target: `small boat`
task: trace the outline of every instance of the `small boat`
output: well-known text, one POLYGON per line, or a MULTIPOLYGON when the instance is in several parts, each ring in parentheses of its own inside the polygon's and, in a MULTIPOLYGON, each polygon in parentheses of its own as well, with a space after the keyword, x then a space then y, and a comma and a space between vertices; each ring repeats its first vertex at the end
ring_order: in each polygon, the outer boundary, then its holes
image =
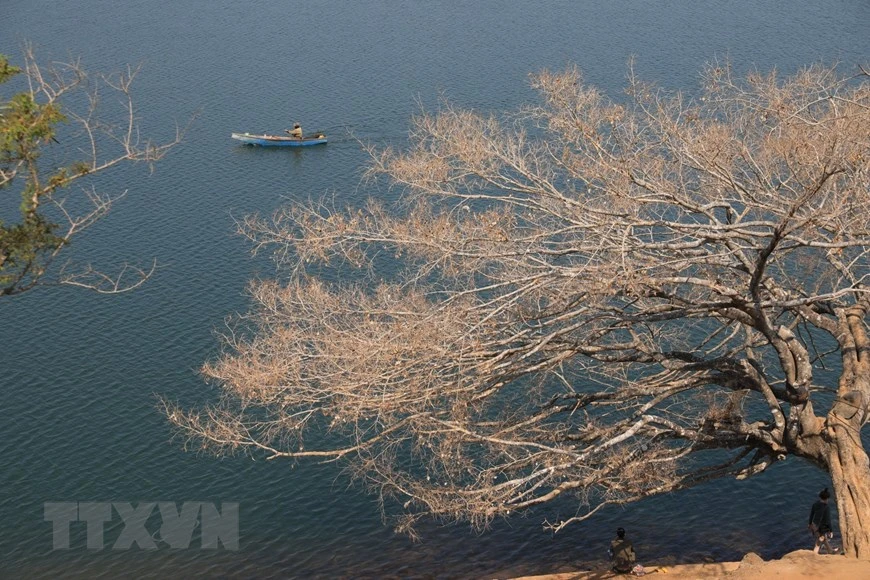
POLYGON ((245 144, 250 145, 269 147, 301 147, 325 144, 327 143, 327 137, 322 133, 316 133, 300 138, 285 136, 263 134, 261 135, 246 133, 231 133, 232 138, 241 141, 245 144))

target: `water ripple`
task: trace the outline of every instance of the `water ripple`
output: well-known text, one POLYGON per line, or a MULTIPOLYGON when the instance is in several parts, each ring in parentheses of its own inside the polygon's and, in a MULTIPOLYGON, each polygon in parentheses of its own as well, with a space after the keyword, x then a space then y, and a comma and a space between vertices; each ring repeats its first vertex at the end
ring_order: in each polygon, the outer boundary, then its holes
MULTIPOLYGON (((619 524, 630 530, 642 560, 734 559, 750 548, 767 558, 805 545, 803 513, 826 480, 812 467, 790 460, 756 482, 723 482, 601 514, 554 537, 541 529, 541 520, 575 513, 570 499, 509 522, 496 522, 487 534, 477 535, 462 526, 421 525, 424 543, 414 543, 384 525, 373 499, 347 486, 336 466, 224 459, 184 452, 157 408, 156 394, 189 402, 212 398, 196 370, 219 349, 213 333, 227 314, 246 310, 245 285, 252 277, 274 275, 268 256, 251 259, 246 243, 234 234, 233 218, 256 212, 267 216, 282 204, 333 193, 339 206, 359 204, 368 194, 391 196, 359 182, 367 158, 355 139, 382 145, 403 145, 411 115, 437 107, 441 96, 480 111, 514 107, 532 100, 527 73, 577 62, 588 80, 619 98, 628 56, 635 55, 640 74, 669 87, 693 90, 701 63, 728 53, 737 66, 788 71, 818 60, 854 63, 870 54, 868 3, 851 0, 805 3, 783 12, 778 2, 761 1, 734 11, 733 3, 718 4, 555 1, 550 3, 326 1, 247 4, 221 1, 4 0, 0 29, 0 52, 17 56, 22 40, 31 40, 46 57, 80 56, 91 69, 115 70, 127 63, 145 62, 137 83, 145 134, 167 137, 196 110, 200 114, 183 143, 150 173, 146 167, 124 168, 99 182, 106 191, 130 191, 109 216, 71 246, 69 258, 110 269, 128 261, 159 264, 155 277, 135 293, 113 297, 53 288, 0 302, 0 489, 0 513, 8 529, 0 538, 0 577, 29 578, 327 578, 441 578, 503 576, 602 564, 608 541, 619 524), (84 523, 73 524, 70 550, 52 550, 51 523, 43 521, 43 503, 59 501, 174 501, 239 502, 240 552, 200 550, 86 550, 84 523), (303 152, 240 147, 228 137, 231 130, 279 131, 295 121, 330 134, 329 146, 303 152)), ((117 518, 106 527, 107 545, 119 532, 117 518)))

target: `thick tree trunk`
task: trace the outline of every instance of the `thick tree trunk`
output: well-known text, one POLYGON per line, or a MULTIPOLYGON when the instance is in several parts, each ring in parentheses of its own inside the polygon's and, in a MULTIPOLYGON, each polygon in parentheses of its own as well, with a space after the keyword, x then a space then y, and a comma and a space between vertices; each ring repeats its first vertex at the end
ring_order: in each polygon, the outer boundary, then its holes
POLYGON ((828 432, 831 442, 830 453, 827 457, 839 515, 839 525, 843 541, 843 548, 847 556, 870 560, 870 462, 862 444, 860 431, 864 416, 864 398, 860 391, 853 391, 839 398, 828 416, 828 432))

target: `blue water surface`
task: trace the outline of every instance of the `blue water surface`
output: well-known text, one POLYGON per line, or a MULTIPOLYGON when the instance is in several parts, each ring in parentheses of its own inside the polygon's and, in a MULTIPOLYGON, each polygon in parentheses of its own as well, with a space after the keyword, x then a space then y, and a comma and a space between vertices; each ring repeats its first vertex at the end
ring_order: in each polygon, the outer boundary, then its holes
POLYGON ((129 193, 103 222, 73 244, 68 256, 78 263, 92 262, 106 269, 126 261, 160 264, 155 277, 134 293, 109 297, 70 288, 44 288, 0 303, 0 578, 79 578, 498 577, 600 564, 615 527, 629 528, 642 560, 691 561, 738 558, 751 549, 768 558, 809 545, 804 519, 817 491, 828 483, 823 473, 793 458, 748 482, 719 481, 697 489, 608 510, 555 536, 542 530, 541 521, 573 515, 575 507, 567 502, 502 522, 481 536, 459 525, 423 524, 419 544, 393 532, 382 520, 375 499, 351 487, 336 465, 213 457, 183 450, 158 409, 156 394, 191 403, 213 396, 196 372, 219 348, 214 334, 228 314, 246 310, 245 286, 249 279, 274 275, 268 257, 251 258, 246 242, 234 234, 234 220, 251 212, 269 213, 289 201, 329 195, 341 206, 396 193, 372 189, 360 180, 367 160, 359 142, 401 146, 413 113, 436 107, 441 98, 482 111, 509 109, 534 101, 528 74, 577 64, 591 83, 618 99, 623 88, 628 58, 634 57, 639 75, 669 88, 694 91, 701 66, 715 58, 729 58, 739 70, 775 68, 787 74, 813 62, 840 63, 846 72, 870 60, 870 4, 863 0, 822 0, 818 2, 553 1, 531 2, 432 0, 229 2, 225 0, 3 0, 0 4, 0 51, 20 63, 23 42, 32 42, 41 61, 80 58, 90 70, 110 71, 142 63, 135 87, 144 134, 164 139, 197 115, 183 143, 150 174, 145 167, 122 169, 100 183, 109 190, 129 193), (86 550, 84 523, 73 524, 70 549, 52 550, 52 523, 42 520, 45 502, 239 502, 240 550, 110 549, 119 521, 107 525, 105 550, 86 550), (298 151, 247 149, 228 139, 231 131, 279 131, 295 122, 330 135, 329 146, 298 151))

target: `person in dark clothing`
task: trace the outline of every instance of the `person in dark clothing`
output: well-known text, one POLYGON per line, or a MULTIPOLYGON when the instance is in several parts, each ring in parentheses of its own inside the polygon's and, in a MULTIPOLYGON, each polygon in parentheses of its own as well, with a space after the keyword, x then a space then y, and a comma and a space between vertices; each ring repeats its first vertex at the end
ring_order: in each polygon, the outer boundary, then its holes
POLYGON ((610 556, 613 563, 612 570, 618 573, 631 573, 635 565, 636 557, 632 542, 625 538, 625 530, 621 527, 617 529, 617 537, 611 543, 609 551, 610 556))
POLYGON ((814 553, 820 553, 820 548, 824 545, 830 554, 837 553, 840 549, 831 546, 829 541, 833 536, 828 500, 830 496, 827 487, 819 493, 819 500, 814 503, 811 509, 808 526, 815 540, 814 553))

